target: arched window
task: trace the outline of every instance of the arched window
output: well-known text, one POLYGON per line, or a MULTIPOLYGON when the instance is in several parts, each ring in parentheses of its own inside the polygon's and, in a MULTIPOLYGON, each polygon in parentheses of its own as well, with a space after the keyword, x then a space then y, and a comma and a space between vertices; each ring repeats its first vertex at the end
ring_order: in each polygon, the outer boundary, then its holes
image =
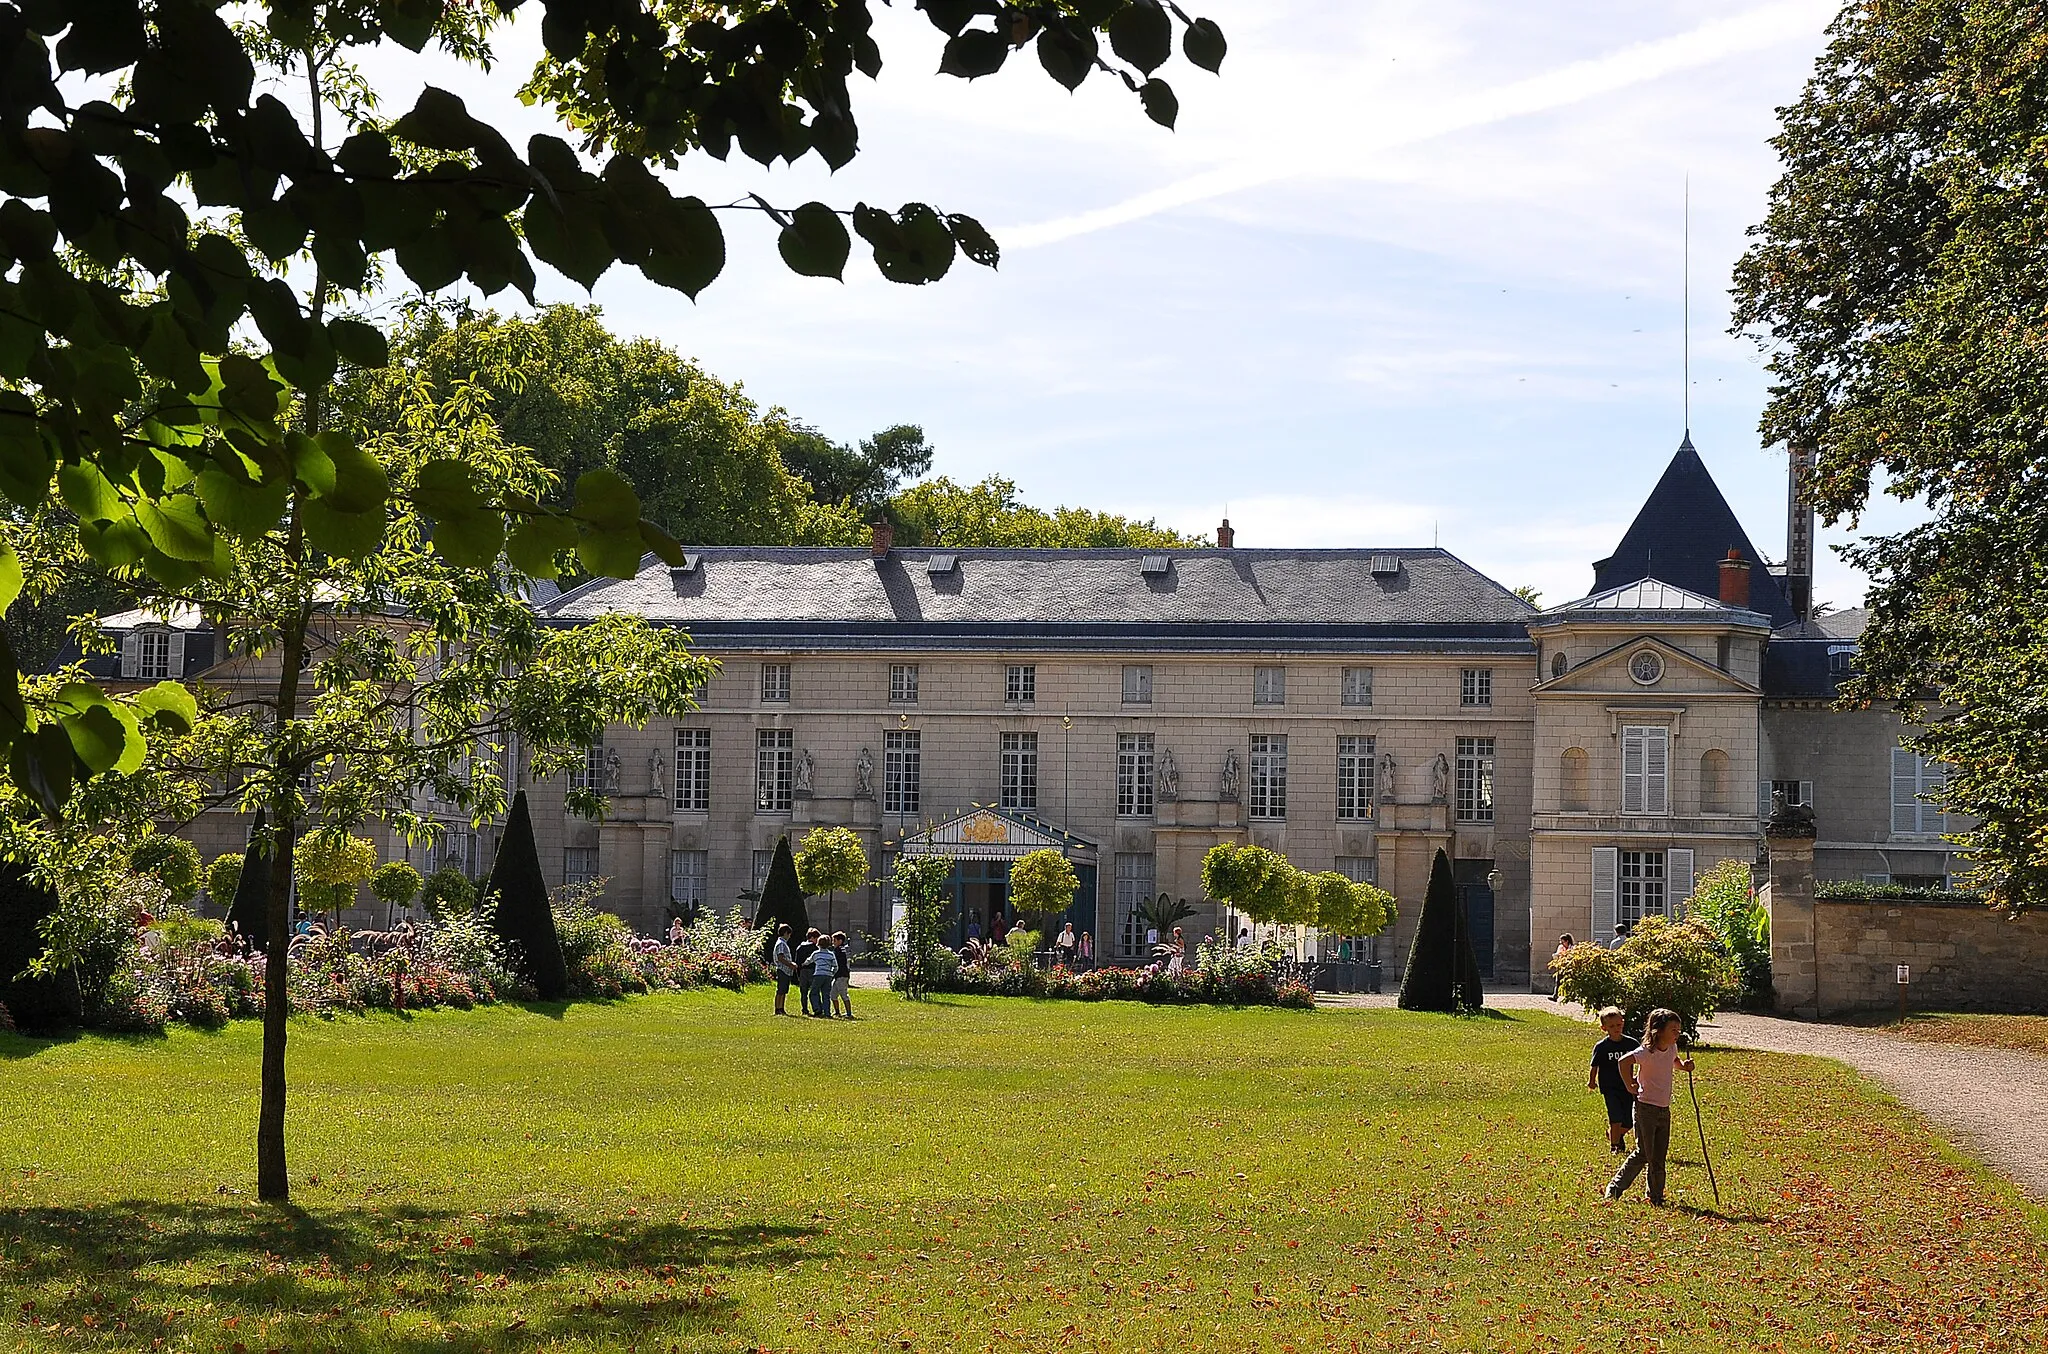
POLYGON ((1587 811, 1590 807, 1589 756, 1583 748, 1573 747, 1562 752, 1560 763, 1560 786, 1562 806, 1567 811, 1587 811))
POLYGON ((1562 650, 1552 656, 1551 665, 1551 677, 1561 677, 1566 673, 1568 666, 1567 656, 1562 650))
POLYGON ((1702 813, 1719 814, 1731 812, 1731 771, 1729 755, 1719 749, 1710 749, 1702 755, 1700 769, 1700 804, 1702 813))

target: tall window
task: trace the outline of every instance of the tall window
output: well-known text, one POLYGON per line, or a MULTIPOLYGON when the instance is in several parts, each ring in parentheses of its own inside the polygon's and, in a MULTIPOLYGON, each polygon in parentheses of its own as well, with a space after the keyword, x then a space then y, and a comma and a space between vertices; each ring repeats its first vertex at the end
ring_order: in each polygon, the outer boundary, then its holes
POLYGON ((1632 927, 1646 915, 1667 916, 1666 859, 1663 851, 1623 851, 1619 854, 1619 888, 1617 900, 1617 919, 1632 927))
POLYGON ((916 704, 919 698, 919 666, 915 664, 892 664, 890 668, 889 701, 895 704, 916 704))
POLYGON ((751 852, 751 861, 750 890, 757 895, 763 890, 773 863, 774 850, 757 850, 751 852))
POLYGON ((1030 704, 1035 702, 1036 665, 1009 665, 1006 672, 1005 701, 1011 704, 1030 704))
POLYGON ((137 675, 144 680, 160 680, 170 677, 170 632, 163 630, 142 630, 136 634, 137 654, 137 675))
POLYGON ((1126 705, 1151 705, 1153 697, 1153 670, 1151 666, 1127 665, 1122 668, 1122 703, 1126 705))
POLYGON ((1456 818, 1462 822, 1490 822, 1494 820, 1494 791, 1495 739, 1489 738, 1456 738, 1456 818))
POLYGON ((794 785, 794 756, 793 731, 786 729, 757 729, 757 812, 782 813, 791 811, 794 785))
POLYGON ((1375 857, 1338 856, 1335 860, 1335 866, 1338 872, 1354 882, 1377 884, 1377 862, 1375 857))
POLYGON ((788 703, 791 698, 791 665, 787 663, 764 663, 761 667, 761 700, 765 703, 788 703))
POLYGON ((1033 810, 1037 809, 1038 787, 1038 734, 1028 733, 1004 733, 1000 735, 1000 782, 1001 806, 1006 809, 1033 810))
POLYGON ((708 812, 711 765, 711 730, 699 728, 679 728, 676 732, 675 761, 674 765, 675 783, 674 809, 681 811, 708 812))
POLYGON ((709 897, 708 880, 708 852, 701 850, 678 850, 671 853, 671 899, 679 909, 701 908, 707 905, 709 897))
POLYGON ((1249 815, 1254 818, 1284 819, 1286 815, 1287 789, 1287 735, 1252 735, 1249 770, 1249 815))
POLYGON ((1149 853, 1117 853, 1115 859, 1114 929, 1112 937, 1117 957, 1128 958, 1140 957, 1145 954, 1147 923, 1143 909, 1152 898, 1155 875, 1155 857, 1149 853))
POLYGON ((1629 814, 1661 815, 1669 812, 1668 776, 1669 756, 1669 728, 1662 726, 1624 726, 1622 732, 1622 812, 1629 814))
POLYGON ((1904 747, 1891 750, 1892 814, 1892 832, 1900 834, 1939 834, 1948 831, 1947 815, 1937 805, 1945 786, 1948 770, 1944 764, 1930 760, 1904 747), (1937 803, 1924 802, 1922 795, 1934 798, 1937 803))
POLYGON ((1369 667, 1346 667, 1342 669, 1341 688, 1341 705, 1352 707, 1370 707, 1373 702, 1373 669, 1369 667))
POLYGON ((1126 817, 1151 817, 1155 810, 1154 767, 1154 737, 1150 734, 1119 734, 1117 745, 1117 814, 1126 817))
POLYGON ((594 847, 566 847, 564 851, 563 881, 565 885, 589 884, 598 878, 599 862, 599 850, 594 847))
POLYGON ((606 785, 606 751, 604 742, 600 741, 587 745, 582 762, 571 767, 568 774, 568 788, 572 790, 585 790, 603 793, 606 785))
POLYGON ((1255 667, 1253 699, 1254 705, 1285 705, 1286 668, 1278 666, 1255 667))
POLYGON ((1376 738, 1369 736, 1345 736, 1338 739, 1337 817, 1341 820, 1368 820, 1374 817, 1376 738))
POLYGON ((1461 671, 1461 705, 1469 707, 1478 706, 1490 706, 1492 702, 1492 669, 1466 668, 1461 671))
POLYGON ((884 813, 900 815, 914 815, 920 812, 921 792, 921 732, 917 730, 895 730, 885 734, 884 813))

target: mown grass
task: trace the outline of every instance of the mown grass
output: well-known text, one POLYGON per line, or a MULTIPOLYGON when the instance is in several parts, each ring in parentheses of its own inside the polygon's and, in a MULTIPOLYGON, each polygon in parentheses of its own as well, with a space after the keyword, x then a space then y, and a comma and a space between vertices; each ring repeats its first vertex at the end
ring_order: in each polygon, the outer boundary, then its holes
POLYGON ((1583 1090, 1587 1030, 1546 1014, 1463 1020, 1386 1011, 1234 1012, 970 999, 913 1006, 871 993, 856 1024, 772 1020, 760 992, 294 1024, 293 1209, 266 1209, 249 1196, 258 1030, 149 1040, 0 1041, 0 1348, 28 1350, 1325 1350, 2040 1350, 2048 1344, 2048 1232, 2042 1216, 1836 1064, 1745 1052, 1704 1052, 1700 1074, 1726 1207, 1714 1209, 1686 1113, 1668 1209, 1600 1200, 1608 1171, 1598 1100, 1583 1090))
POLYGON ((1894 1016, 1876 1014, 1858 1022, 1879 1027, 1886 1032, 1921 1042, 2010 1049, 2048 1055, 2048 1016, 2029 1015, 1912 1013, 1902 1023, 1894 1016))

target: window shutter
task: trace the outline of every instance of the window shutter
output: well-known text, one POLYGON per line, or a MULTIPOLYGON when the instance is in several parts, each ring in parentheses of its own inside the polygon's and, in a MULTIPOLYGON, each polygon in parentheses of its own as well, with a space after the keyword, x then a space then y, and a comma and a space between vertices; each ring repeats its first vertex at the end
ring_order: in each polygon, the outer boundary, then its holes
POLYGON ((134 631, 122 637, 120 648, 120 677, 128 679, 133 679, 139 676, 139 663, 140 635, 134 631))
POLYGON ((1652 728, 1644 732, 1643 813, 1662 815, 1668 812, 1668 729, 1652 728))
POLYGON ((1622 813, 1637 814, 1644 812, 1644 764, 1645 756, 1643 730, 1625 726, 1623 733, 1622 758, 1622 813))
POLYGON ((1772 810, 1771 791, 1771 781, 1761 779, 1758 783, 1758 816, 1766 820, 1770 818, 1772 810))
POLYGON ((1811 808, 1814 804, 1813 782, 1809 780, 1801 780, 1799 784, 1800 803, 1804 806, 1811 808))
POLYGON ((168 648, 168 669, 167 676, 172 680, 179 680, 183 678, 185 666, 186 634, 181 631, 174 631, 169 635, 168 648))
POLYGON ((1917 778, 1914 754, 1906 749, 1894 747, 1891 751, 1891 776, 1892 832, 1897 833, 1914 833, 1918 826, 1917 778))
POLYGON ((1618 848, 1592 849, 1592 886, 1590 939, 1596 944, 1607 945, 1612 944, 1617 915, 1618 848))
POLYGON ((1684 916, 1684 905, 1694 892, 1694 850, 1687 848, 1675 848, 1666 852, 1667 913, 1674 918, 1684 916))

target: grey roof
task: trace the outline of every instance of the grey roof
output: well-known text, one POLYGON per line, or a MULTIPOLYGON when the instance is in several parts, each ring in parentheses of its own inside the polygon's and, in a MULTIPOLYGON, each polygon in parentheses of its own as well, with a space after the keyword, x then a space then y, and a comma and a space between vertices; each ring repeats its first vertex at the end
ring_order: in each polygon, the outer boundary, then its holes
POLYGON ((1814 617, 1802 622, 1780 628, 1773 633, 1774 640, 1832 640, 1849 643, 1859 640, 1867 624, 1868 613, 1866 608, 1853 608, 1814 617))
POLYGON ((1175 550, 1166 573, 1147 577, 1140 569, 1153 550, 899 549, 877 561, 868 549, 704 548, 699 569, 676 575, 650 556, 631 580, 592 580, 542 608, 544 615, 567 622, 621 612, 698 628, 737 623, 790 623, 918 626, 1065 625, 1452 627, 1523 624, 1534 608, 1444 550, 1175 550), (1370 568, 1375 554, 1400 556, 1400 573, 1376 578, 1370 568), (926 561, 939 552, 959 557, 956 571, 932 575, 926 561))
POLYGON ((1400 551, 1191 549, 1171 551, 1167 571, 1147 576, 1142 565, 1157 550, 899 549, 878 560, 867 549, 709 548, 699 551, 699 568, 674 572, 650 556, 631 580, 593 580, 541 609, 544 618, 570 624, 615 611, 687 627, 699 647, 865 650, 916 648, 962 649, 1401 652, 1528 653, 1528 604, 1447 552, 1436 549, 1400 551), (1373 554, 1400 556, 1399 573, 1374 577, 1373 554), (933 575, 927 565, 935 553, 957 556, 957 569, 933 575))
POLYGON ((1544 626, 1564 622, 1574 618, 1651 624, 1696 619, 1760 627, 1768 625, 1769 617, 1755 610, 1730 606, 1716 598, 1705 596, 1653 578, 1645 578, 1547 609, 1531 618, 1531 625, 1544 626))

